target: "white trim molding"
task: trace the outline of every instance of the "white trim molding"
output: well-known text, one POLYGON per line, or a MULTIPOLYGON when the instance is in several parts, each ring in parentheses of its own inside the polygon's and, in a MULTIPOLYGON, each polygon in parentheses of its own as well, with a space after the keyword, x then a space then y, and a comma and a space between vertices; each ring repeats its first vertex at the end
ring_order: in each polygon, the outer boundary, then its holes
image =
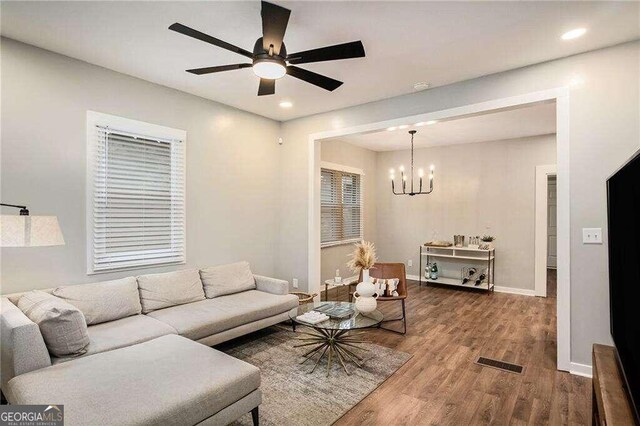
POLYGON ((570 365, 570 371, 569 369, 570 374, 576 375, 589 378, 592 378, 592 366, 590 365, 582 364, 574 362, 571 362, 570 365))
POLYGON ((530 289, 524 289, 508 287, 500 286, 495 286, 495 291, 501 293, 505 293, 517 295, 527 296, 531 296, 531 297, 535 296, 535 291, 530 289))
POLYGON ((388 127, 433 120, 439 120, 500 110, 507 110, 537 103, 556 102, 557 178, 558 273, 557 306, 557 369, 571 372, 571 346, 570 297, 571 291, 570 268, 570 142, 569 87, 560 87, 552 89, 529 93, 432 112, 309 134, 308 139, 308 272, 309 293, 319 293, 321 280, 320 265, 321 260, 320 235, 320 141, 324 139, 382 130, 388 127))
MULTIPOLYGON (((535 296, 535 291, 528 289, 524 289, 514 288, 508 287, 496 286, 494 291, 501 293, 505 293, 526 296, 535 296)), ((420 279, 419 275, 406 275, 406 278, 409 280, 419 281, 420 279)), ((468 288, 474 288, 473 286, 468 288)))
POLYGON ((330 162, 325 161, 321 161, 321 168, 347 173, 356 174, 361 176, 365 176, 364 170, 357 168, 330 162))
POLYGON ((535 167, 535 218, 534 259, 534 271, 535 295, 541 297, 547 297, 547 280, 548 230, 548 177, 557 175, 557 165, 540 165, 535 167))

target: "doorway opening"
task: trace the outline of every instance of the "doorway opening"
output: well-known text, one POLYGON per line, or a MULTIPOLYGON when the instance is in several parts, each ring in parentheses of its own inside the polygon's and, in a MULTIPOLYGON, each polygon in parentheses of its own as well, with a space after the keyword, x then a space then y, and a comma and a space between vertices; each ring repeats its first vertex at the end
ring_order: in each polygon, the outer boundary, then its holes
POLYGON ((558 207, 557 190, 558 185, 557 178, 557 165, 542 165, 536 167, 535 234, 535 295, 539 297, 557 297, 558 238, 557 207, 558 207))
MULTIPOLYGON (((556 103, 557 179, 556 183, 557 191, 557 248, 556 252, 557 264, 557 369, 571 372, 570 349, 570 255, 569 174, 569 92, 567 88, 559 88, 545 91, 532 93, 433 112, 317 133, 309 134, 309 236, 308 241, 309 291, 320 294, 321 287, 321 223, 320 200, 321 182, 320 171, 321 153, 320 142, 325 139, 380 131, 392 127, 415 125, 411 123, 424 123, 434 120, 442 120, 487 113, 487 112, 520 108, 539 103, 552 102, 556 103)), ((545 263, 546 268, 547 232, 545 227, 544 241, 545 263)))

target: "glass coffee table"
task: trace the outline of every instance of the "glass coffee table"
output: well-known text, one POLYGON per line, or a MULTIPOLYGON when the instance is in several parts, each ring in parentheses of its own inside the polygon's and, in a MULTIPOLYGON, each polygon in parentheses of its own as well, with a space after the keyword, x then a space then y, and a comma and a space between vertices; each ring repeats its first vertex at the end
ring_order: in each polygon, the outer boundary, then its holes
POLYGON ((365 314, 358 311, 353 303, 328 301, 330 302, 315 302, 302 305, 289 311, 289 318, 296 324, 308 327, 310 331, 299 331, 304 337, 297 338, 304 342, 294 347, 310 347, 309 351, 304 354, 302 364, 313 358, 315 355, 319 355, 314 366, 308 373, 313 372, 323 358, 327 356, 327 377, 329 374, 333 360, 340 363, 346 373, 350 374, 346 366, 350 362, 361 368, 363 359, 354 350, 368 351, 359 345, 367 342, 360 339, 357 332, 368 328, 377 327, 383 320, 383 314, 377 310, 365 314), (354 311, 347 317, 340 319, 331 318, 325 321, 315 324, 309 324, 296 318, 309 311, 315 310, 324 305, 328 307, 338 307, 349 308, 354 311))

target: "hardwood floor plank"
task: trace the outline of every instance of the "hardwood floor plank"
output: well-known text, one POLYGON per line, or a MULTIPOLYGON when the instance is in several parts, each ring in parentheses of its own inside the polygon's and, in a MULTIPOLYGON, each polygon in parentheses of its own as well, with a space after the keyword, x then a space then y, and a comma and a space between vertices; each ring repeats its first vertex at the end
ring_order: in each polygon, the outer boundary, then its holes
MULTIPOLYGON (((416 282, 409 281, 409 296, 407 300, 408 332, 404 336, 382 330, 370 330, 366 337, 375 343, 412 354, 413 358, 377 389, 337 421, 335 425, 465 425, 469 424, 522 425, 589 425, 591 409, 590 379, 574 376, 556 370, 556 321, 555 276, 552 272, 549 282, 548 299, 500 293, 488 295, 471 291, 461 291, 439 286, 419 287, 416 282), (480 355, 525 366, 524 372, 520 375, 474 364, 480 355)), ((378 303, 386 318, 398 316, 401 312, 399 303, 378 303)), ((345 292, 338 295, 345 301, 345 292)))

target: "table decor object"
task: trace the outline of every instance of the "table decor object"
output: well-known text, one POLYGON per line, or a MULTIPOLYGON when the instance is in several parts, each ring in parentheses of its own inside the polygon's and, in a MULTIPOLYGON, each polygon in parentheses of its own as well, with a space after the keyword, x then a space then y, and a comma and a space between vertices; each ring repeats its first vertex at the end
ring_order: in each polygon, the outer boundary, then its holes
POLYGON ((304 323, 314 325, 327 320, 331 317, 323 313, 313 310, 315 311, 310 311, 296 317, 297 320, 304 323))
POLYGON ((354 245, 355 249, 351 256, 351 258, 347 264, 353 272, 359 273, 362 270, 362 281, 356 287, 356 293, 353 294, 356 301, 356 306, 362 312, 371 312, 376 309, 377 304, 375 298, 373 297, 376 292, 376 288, 369 278, 369 269, 372 268, 377 260, 374 243, 363 241, 354 245))
POLYGON ((424 245, 426 246, 437 247, 450 247, 454 244, 449 241, 439 240, 433 240, 428 242, 427 241, 424 245))

